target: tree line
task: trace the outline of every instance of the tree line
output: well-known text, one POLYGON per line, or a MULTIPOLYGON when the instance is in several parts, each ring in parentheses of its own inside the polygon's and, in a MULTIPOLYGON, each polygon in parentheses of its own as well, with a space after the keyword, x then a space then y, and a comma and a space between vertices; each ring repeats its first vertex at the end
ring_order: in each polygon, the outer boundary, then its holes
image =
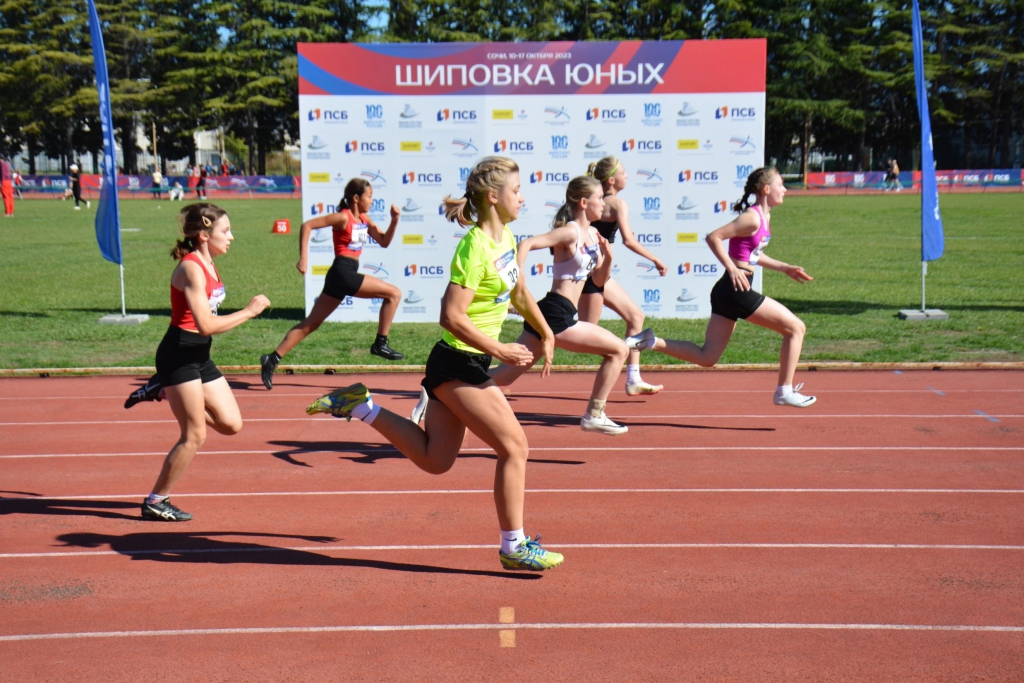
MULTIPOLYGON (((298 136, 296 42, 417 42, 765 38, 768 44, 766 157, 804 169, 809 149, 837 157, 838 170, 873 170, 883 156, 896 156, 905 169, 915 165, 920 133, 914 90, 910 3, 895 0, 532 0, 389 0, 385 5, 369 0, 112 0, 96 3, 104 31, 114 122, 127 173, 139 173, 137 127, 156 128, 162 158, 195 160, 194 131, 220 127, 247 144, 247 167, 264 174, 267 154, 298 136)), ((939 167, 1006 167, 1019 163, 1024 141, 1024 0, 923 0, 922 7, 936 157, 939 167)), ((83 152, 103 149, 85 1, 0 0, 0 152, 27 148, 31 164, 39 152, 68 163, 83 152)))

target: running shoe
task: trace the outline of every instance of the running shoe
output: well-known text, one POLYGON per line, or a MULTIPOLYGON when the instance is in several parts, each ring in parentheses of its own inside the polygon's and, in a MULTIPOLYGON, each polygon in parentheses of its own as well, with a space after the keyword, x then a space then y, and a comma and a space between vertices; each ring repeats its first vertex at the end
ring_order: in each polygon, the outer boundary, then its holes
POLYGON ((602 411, 599 417, 594 417, 588 413, 581 419, 581 430, 591 432, 597 432, 610 435, 620 435, 628 432, 628 427, 615 423, 602 411))
POLYGON ((410 420, 415 424, 419 424, 424 417, 429 399, 425 389, 421 388, 421 391, 419 399, 410 416, 410 420))
POLYGON ((331 392, 321 397, 309 405, 306 409, 307 415, 313 415, 319 413, 329 414, 339 418, 343 417, 347 420, 351 421, 351 412, 358 405, 370 401, 370 394, 366 386, 361 383, 357 383, 331 392))
POLYGON ((167 521, 171 522, 182 521, 188 521, 194 518, 192 514, 182 511, 171 503, 169 498, 157 503, 149 503, 144 501, 141 507, 141 514, 144 519, 159 521, 167 521))
POLYGON ((274 360, 274 354, 269 354, 260 356, 261 372, 261 378, 263 383, 268 390, 273 389, 273 375, 279 361, 274 360))
POLYGON ((401 360, 405 358, 404 354, 401 353, 389 346, 388 342, 386 340, 380 343, 376 342, 370 347, 370 353, 388 360, 401 360))
POLYGON ((628 396, 633 396, 645 394, 655 394, 660 392, 664 389, 663 385, 653 385, 643 381, 639 382, 626 384, 626 392, 628 396))
POLYGON ((625 341, 627 348, 631 349, 646 350, 652 349, 656 342, 656 336, 654 332, 651 328, 647 328, 637 335, 626 337, 625 341))
POLYGON ((799 393, 799 391, 803 386, 803 382, 793 387, 793 391, 783 397, 780 396, 776 393, 773 400, 775 405, 783 405, 802 408, 809 407, 816 402, 816 396, 806 396, 799 393))
POLYGON ((124 403, 124 408, 128 409, 141 402, 148 401, 161 401, 165 396, 162 386, 155 375, 149 379, 145 385, 131 393, 124 403))
POLYGON ((564 562, 564 555, 544 550, 541 546, 541 537, 538 533, 537 539, 533 540, 529 537, 513 552, 508 554, 499 551, 500 560, 504 569, 515 571, 521 570, 532 571, 542 571, 556 567, 564 562))

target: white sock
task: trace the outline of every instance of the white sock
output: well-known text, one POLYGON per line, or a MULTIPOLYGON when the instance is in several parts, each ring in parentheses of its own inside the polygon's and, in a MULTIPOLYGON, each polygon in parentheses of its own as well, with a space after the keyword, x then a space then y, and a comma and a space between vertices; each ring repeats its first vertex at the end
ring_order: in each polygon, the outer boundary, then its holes
POLYGON ((634 365, 627 365, 627 384, 637 384, 642 382, 640 375, 639 364, 634 365))
POLYGON ((501 552, 505 554, 512 554, 526 539, 523 528, 518 529, 510 531, 501 530, 501 552))
POLYGON ((166 500, 170 496, 161 495, 154 493, 150 493, 146 500, 146 504, 156 504, 166 500))
POLYGON ((793 390, 792 385, 779 385, 776 391, 776 395, 780 397, 784 397, 790 394, 793 390))
POLYGON ((369 398, 366 402, 356 406, 352 411, 351 414, 353 418, 358 419, 368 424, 371 424, 379 412, 380 408, 373 403, 372 398, 369 398))

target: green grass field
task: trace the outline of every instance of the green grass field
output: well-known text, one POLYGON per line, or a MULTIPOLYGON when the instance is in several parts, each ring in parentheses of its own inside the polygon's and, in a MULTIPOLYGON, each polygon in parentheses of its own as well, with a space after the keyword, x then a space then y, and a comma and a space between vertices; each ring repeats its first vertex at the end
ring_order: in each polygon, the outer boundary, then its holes
MULTIPOLYGON (((948 311, 950 321, 914 323, 897 320, 897 309, 920 307, 919 195, 859 197, 791 196, 775 211, 771 255, 802 266, 817 279, 804 287, 775 272, 766 272, 765 290, 800 316, 808 326, 803 358, 812 361, 1024 361, 1024 305, 1020 284, 1024 246, 1020 226, 1024 194, 944 194, 941 201, 946 233, 946 255, 929 266, 928 305, 948 311)), ((138 327, 98 325, 100 315, 121 311, 117 267, 100 257, 93 230, 94 210, 73 211, 71 203, 54 200, 18 201, 15 218, 0 222, 5 246, 0 256, 3 290, 0 322, 1 368, 126 366, 150 365, 169 320, 168 278, 175 263, 168 256, 178 228, 174 217, 182 204, 148 200, 121 202, 126 295, 129 312, 148 313, 152 320, 138 327)), ((295 229, 301 222, 300 200, 231 200, 221 202, 231 217, 236 240, 230 253, 217 263, 230 288, 225 313, 247 303, 252 294, 265 293, 274 304, 271 312, 217 338, 213 354, 219 364, 255 364, 303 314, 302 278, 295 269, 297 235, 271 235, 272 219, 289 217, 295 229)), ((288 364, 385 364, 368 353, 375 323, 328 324, 291 352, 288 364)), ((780 336, 741 322, 722 363, 777 362, 780 336)), ((391 333, 394 345, 406 353, 408 363, 422 364, 441 330, 434 324, 398 324, 391 333)), ((702 340, 705 321, 648 320, 662 337, 702 340)), ((594 364, 594 357, 557 351, 556 364, 594 364)), ((510 341, 518 335, 521 323, 508 322, 502 336, 510 341)), ((654 364, 676 361, 653 353, 643 359, 654 364)), ((607 326, 619 335, 625 330, 621 321, 607 326)))

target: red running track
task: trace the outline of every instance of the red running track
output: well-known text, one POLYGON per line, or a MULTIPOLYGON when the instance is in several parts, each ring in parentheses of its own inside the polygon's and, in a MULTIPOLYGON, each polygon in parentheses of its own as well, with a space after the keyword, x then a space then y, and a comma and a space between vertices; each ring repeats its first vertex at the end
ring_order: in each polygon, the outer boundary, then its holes
MULTIPOLYGON (((120 408, 138 378, 0 379, 0 615, 0 681, 133 681, 157 678, 211 681, 497 680, 508 675, 552 680, 899 681, 1024 681, 1024 375, 1012 372, 815 372, 801 375, 820 402, 804 411, 773 406, 774 373, 653 373, 666 392, 629 399, 619 387, 607 413, 631 428, 622 438, 585 434, 578 427, 593 375, 524 376, 511 399, 530 440, 526 528, 568 557, 562 567, 539 576, 502 572, 496 556, 497 529, 491 496, 494 456, 471 435, 455 468, 441 478, 423 474, 362 423, 304 416, 303 407, 322 392, 358 378, 282 375, 271 393, 250 375, 232 380, 247 425, 238 437, 211 436, 174 493, 174 501, 197 516, 190 524, 141 522, 137 510, 178 430, 165 403, 120 408)), ((413 405, 419 377, 411 375, 364 376, 379 403, 405 415, 413 405)))

